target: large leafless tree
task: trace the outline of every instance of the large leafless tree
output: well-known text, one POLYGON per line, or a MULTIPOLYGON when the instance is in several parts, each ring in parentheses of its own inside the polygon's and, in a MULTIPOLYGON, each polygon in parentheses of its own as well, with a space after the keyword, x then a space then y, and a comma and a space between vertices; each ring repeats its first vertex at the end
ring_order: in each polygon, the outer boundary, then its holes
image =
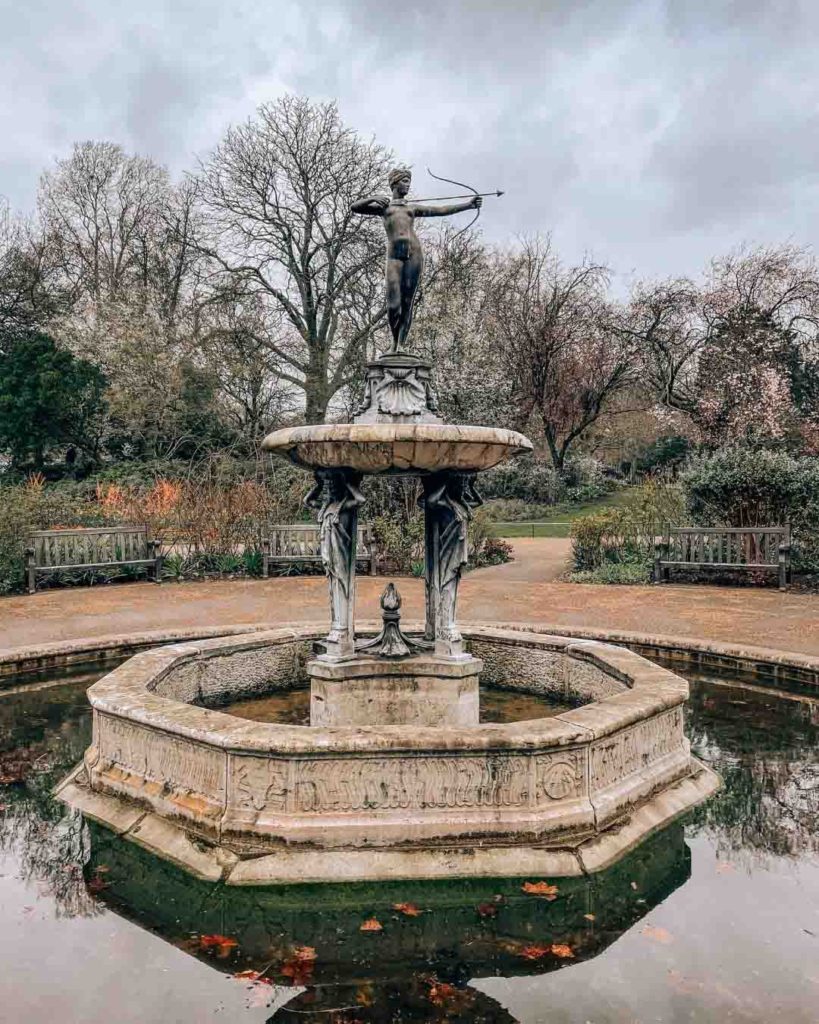
POLYGON ((384 244, 379 225, 350 212, 351 201, 383 188, 387 155, 381 147, 344 127, 335 104, 315 105, 304 99, 288 96, 259 108, 256 118, 230 129, 201 169, 198 185, 205 226, 199 237, 199 247, 213 263, 215 274, 230 277, 235 286, 256 294, 284 316, 288 331, 265 338, 271 356, 277 360, 281 377, 305 393, 307 422, 322 421, 332 397, 355 377, 374 331, 384 322, 382 272, 384 244))
POLYGON ((488 300, 487 323, 514 388, 519 427, 538 422, 555 468, 562 471, 568 452, 611 405, 614 398, 630 387, 636 375, 632 344, 615 329, 613 313, 606 300, 608 269, 588 259, 576 266, 564 266, 553 251, 548 237, 524 240, 520 248, 498 256, 488 300))

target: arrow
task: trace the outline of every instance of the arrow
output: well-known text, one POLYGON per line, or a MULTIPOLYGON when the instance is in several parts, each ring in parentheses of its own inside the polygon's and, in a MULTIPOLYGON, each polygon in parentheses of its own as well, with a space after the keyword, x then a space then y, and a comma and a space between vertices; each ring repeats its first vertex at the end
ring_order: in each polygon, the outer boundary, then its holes
POLYGON ((471 193, 438 197, 430 197, 419 199, 413 197, 409 197, 408 202, 422 202, 443 201, 452 199, 467 198, 472 198, 475 196, 487 197, 485 196, 495 196, 499 197, 505 194, 505 191, 498 190, 493 192, 481 193, 471 193))

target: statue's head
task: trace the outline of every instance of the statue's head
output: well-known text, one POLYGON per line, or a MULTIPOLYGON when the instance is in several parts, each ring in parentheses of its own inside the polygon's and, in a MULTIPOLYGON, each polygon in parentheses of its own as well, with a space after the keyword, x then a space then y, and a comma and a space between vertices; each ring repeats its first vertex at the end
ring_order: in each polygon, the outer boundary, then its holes
POLYGON ((412 176, 411 171, 405 167, 396 167, 388 174, 388 183, 393 192, 404 198, 408 193, 410 189, 412 176))

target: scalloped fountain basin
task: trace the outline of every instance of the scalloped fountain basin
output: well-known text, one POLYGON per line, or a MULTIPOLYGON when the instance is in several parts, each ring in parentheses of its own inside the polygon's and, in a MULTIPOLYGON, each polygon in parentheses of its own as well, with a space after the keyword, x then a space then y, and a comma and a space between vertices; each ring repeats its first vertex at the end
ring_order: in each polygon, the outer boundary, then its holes
POLYGON ((443 471, 478 472, 492 468, 508 458, 532 451, 533 446, 525 436, 512 430, 480 426, 440 424, 336 424, 292 427, 273 432, 264 439, 263 446, 266 450, 286 457, 299 466, 311 469, 347 469, 369 474, 413 474, 443 471))
POLYGON ((246 721, 216 707, 303 684, 311 642, 321 634, 313 628, 297 628, 169 646, 135 656, 90 688, 94 738, 82 763, 57 791, 63 800, 135 842, 203 877, 235 884, 265 884, 293 881, 522 874, 574 875, 604 869, 643 839, 717 790, 718 776, 692 758, 682 728, 687 681, 629 651, 608 644, 484 627, 464 627, 471 653, 483 661, 483 683, 582 705, 554 716, 512 723, 440 728, 396 726, 325 728, 246 721))

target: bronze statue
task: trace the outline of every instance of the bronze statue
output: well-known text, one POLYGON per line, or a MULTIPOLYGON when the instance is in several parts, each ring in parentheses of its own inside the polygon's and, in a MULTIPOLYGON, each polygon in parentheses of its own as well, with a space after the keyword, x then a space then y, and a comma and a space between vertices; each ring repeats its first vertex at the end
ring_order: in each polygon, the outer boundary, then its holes
POLYGON ((406 168, 395 168, 389 174, 388 181, 392 191, 392 197, 375 196, 356 201, 351 208, 355 213, 382 217, 387 237, 386 284, 386 301, 389 323, 393 338, 391 353, 398 352, 405 343, 412 321, 414 301, 423 266, 422 248, 414 227, 415 217, 442 217, 472 209, 480 210, 482 199, 478 193, 466 202, 437 206, 424 205, 417 201, 411 202, 406 199, 411 183, 411 171, 406 168))

